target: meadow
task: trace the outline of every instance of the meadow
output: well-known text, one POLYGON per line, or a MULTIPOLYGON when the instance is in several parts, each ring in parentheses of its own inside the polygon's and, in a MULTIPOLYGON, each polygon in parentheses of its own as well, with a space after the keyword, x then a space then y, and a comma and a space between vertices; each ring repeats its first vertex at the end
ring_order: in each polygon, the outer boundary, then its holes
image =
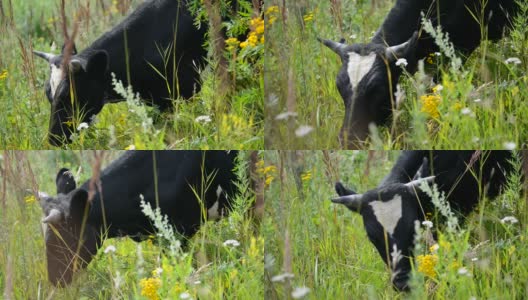
MULTIPOLYGON (((201 70, 202 90, 190 99, 183 99, 174 94, 174 106, 171 112, 161 112, 155 108, 147 106, 130 95, 123 96, 128 101, 115 104, 106 105, 93 124, 77 133, 68 148, 75 149, 261 149, 263 145, 263 36, 263 25, 259 12, 253 10, 249 0, 234 19, 222 23, 232 44, 220 54, 226 58, 228 74, 231 80, 228 89, 220 94, 221 81, 218 74, 216 56, 209 55, 210 64, 201 70), (249 41, 241 37, 243 31, 258 39, 249 41)), ((60 0, 12 0, 0 2, 0 105, 2 109, 0 116, 0 149, 54 149, 47 141, 50 107, 45 94, 45 84, 49 77, 49 67, 43 60, 32 55, 32 50, 36 50, 58 54, 64 42, 62 26, 63 21, 60 15, 60 0)), ((71 36, 74 27, 78 26, 75 42, 79 52, 119 22, 142 2, 138 0, 101 0, 95 1, 75 0, 66 2, 65 9, 68 29, 71 36)), ((202 5, 197 1, 198 7, 196 14, 197 22, 207 20, 207 13, 202 5)), ((212 47, 209 42, 205 46, 212 54, 212 47)), ((77 120, 73 120, 74 126, 80 128, 77 120)))
MULTIPOLYGON (((240 179, 240 192, 235 198, 234 208, 229 216, 218 221, 204 223, 200 230, 188 242, 186 248, 173 257, 168 249, 167 241, 159 235, 149 236, 147 240, 137 243, 128 238, 117 238, 105 240, 97 255, 85 270, 80 271, 73 283, 66 288, 58 288, 48 283, 44 237, 41 221, 43 217, 42 210, 34 197, 27 194, 26 189, 37 189, 55 195, 55 175, 62 166, 70 168, 80 183, 90 178, 95 155, 100 156, 102 152, 64 150, 60 151, 4 151, 1 156, 2 194, 0 203, 0 298, 5 299, 217 299, 263 299, 263 261, 264 241, 259 232, 259 223, 248 215, 248 210, 255 196, 248 190, 249 182, 246 172, 248 153, 242 153, 237 164, 237 174, 240 179), (228 240, 235 240, 239 245, 229 244, 228 240)), ((105 151, 103 166, 122 154, 118 151, 105 151)))
MULTIPOLYGON (((414 75, 405 74, 400 80, 401 92, 397 96, 398 101, 393 112, 393 119, 385 126, 379 126, 371 130, 370 138, 362 147, 366 149, 493 149, 525 149, 528 138, 528 105, 527 101, 528 95, 528 28, 525 23, 528 18, 528 2, 520 0, 521 11, 513 21, 513 28, 506 38, 496 42, 485 41, 468 57, 455 56, 465 62, 459 67, 453 67, 453 60, 443 51, 427 58, 423 63, 423 68, 414 75)), ((347 44, 368 43, 395 2, 386 0, 288 1, 273 0, 269 0, 267 18, 275 22, 266 28, 267 36, 265 55, 265 132, 267 149, 337 149, 341 147, 338 140, 338 134, 344 119, 344 103, 336 87, 335 78, 342 64, 339 56, 317 41, 317 37, 338 41, 343 37, 347 44)))
POLYGON ((445 226, 433 224, 438 233, 438 249, 429 249, 423 239, 416 246, 415 253, 423 256, 414 263, 411 282, 412 291, 408 293, 397 293, 390 284, 390 272, 367 237, 361 216, 350 211, 346 207, 330 203, 330 198, 335 197, 334 182, 340 181, 360 193, 376 187, 380 180, 387 174, 400 151, 267 151, 265 157, 267 212, 263 227, 265 240, 265 289, 266 299, 306 298, 313 299, 526 299, 528 272, 526 239, 528 238, 526 204, 527 197, 522 193, 519 161, 512 162, 517 171, 510 174, 507 187, 500 196, 492 201, 484 199, 473 214, 460 219, 455 231, 449 232, 445 226))

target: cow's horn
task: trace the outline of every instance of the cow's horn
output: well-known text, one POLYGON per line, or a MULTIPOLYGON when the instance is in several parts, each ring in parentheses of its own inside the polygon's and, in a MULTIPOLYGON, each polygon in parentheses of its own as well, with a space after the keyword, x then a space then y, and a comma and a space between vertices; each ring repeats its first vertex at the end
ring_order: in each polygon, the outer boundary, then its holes
POLYGON ((417 187, 423 182, 429 183, 433 183, 435 176, 428 176, 430 177, 426 177, 414 180, 407 183, 405 185, 408 187, 414 188, 417 187))
POLYGON ((34 50, 33 53, 37 56, 42 58, 49 62, 56 56, 53 54, 42 52, 34 50))
POLYGON ((336 42, 329 40, 318 38, 318 41, 322 43, 329 48, 339 55, 343 58, 345 54, 345 51, 344 51, 347 45, 345 44, 336 42))
POLYGON ((59 210, 54 208, 55 209, 51 209, 48 215, 43 219, 42 220, 43 223, 49 223, 56 224, 62 221, 62 214, 59 210))
POLYGON ((360 212, 359 211, 361 207, 363 194, 355 194, 353 195, 348 195, 335 198, 334 198, 330 200, 334 203, 346 205, 349 209, 360 212))

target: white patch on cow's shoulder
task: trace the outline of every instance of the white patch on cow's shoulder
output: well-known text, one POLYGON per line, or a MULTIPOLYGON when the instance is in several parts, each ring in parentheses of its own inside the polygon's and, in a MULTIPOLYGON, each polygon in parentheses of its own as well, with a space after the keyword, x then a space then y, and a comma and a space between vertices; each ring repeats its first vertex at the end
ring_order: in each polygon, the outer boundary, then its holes
POLYGON ((50 64, 51 68, 50 83, 51 91, 51 95, 53 98, 55 94, 58 87, 60 83, 63 78, 63 72, 61 68, 60 67, 56 67, 54 64, 50 64))
POLYGON ((396 226, 398 222, 402 216, 402 197, 399 195, 395 195, 394 198, 388 201, 373 201, 368 204, 373 208, 374 214, 378 221, 384 228, 388 233, 392 235, 396 226))
POLYGON ((211 220, 215 220, 219 219, 220 215, 219 208, 219 201, 217 200, 213 205, 213 206, 208 209, 208 219, 211 220))
POLYGON ((354 52, 349 52, 349 57, 348 68, 347 70, 352 87, 355 88, 357 85, 363 78, 371 69, 373 65, 376 58, 376 54, 372 52, 369 55, 363 56, 354 52))

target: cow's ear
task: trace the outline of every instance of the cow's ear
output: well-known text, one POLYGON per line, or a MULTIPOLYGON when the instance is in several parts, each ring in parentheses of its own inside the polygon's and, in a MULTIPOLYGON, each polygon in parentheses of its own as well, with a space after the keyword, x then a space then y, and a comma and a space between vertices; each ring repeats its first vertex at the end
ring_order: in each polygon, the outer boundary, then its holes
POLYGON ((66 194, 70 192, 76 188, 76 184, 74 178, 74 177, 70 170, 66 168, 62 168, 58 173, 56 177, 56 180, 57 194, 66 194))
POLYGON ((336 192, 339 196, 352 195, 356 194, 356 192, 350 189, 345 187, 341 182, 336 182, 335 187, 336 192))
POLYGON ((93 75, 102 75, 106 73, 108 69, 109 59, 108 53, 106 51, 102 50, 98 50, 91 54, 88 58, 86 66, 86 72, 93 75))
POLYGON ((77 189, 79 190, 74 190, 71 195, 70 212, 70 217, 74 218, 74 220, 78 220, 81 221, 84 215, 85 211, 87 212, 88 211, 90 207, 90 203, 88 201, 88 192, 82 189, 77 189))
POLYGON ((389 60, 396 60, 400 58, 404 58, 408 60, 413 59, 416 49, 419 36, 416 30, 413 35, 404 43, 386 48, 385 55, 389 60))
POLYGON ((331 199, 332 203, 342 204, 349 208, 351 210, 355 212, 360 212, 363 205, 363 195, 361 194, 356 194, 352 195, 346 195, 331 199))

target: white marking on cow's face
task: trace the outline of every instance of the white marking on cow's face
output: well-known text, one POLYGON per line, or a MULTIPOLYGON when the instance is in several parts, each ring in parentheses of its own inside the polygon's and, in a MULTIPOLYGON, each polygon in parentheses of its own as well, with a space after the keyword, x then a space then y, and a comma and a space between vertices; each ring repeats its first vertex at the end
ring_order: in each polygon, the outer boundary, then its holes
POLYGON ((348 66, 347 70, 352 88, 355 88, 357 85, 363 78, 372 68, 373 65, 376 58, 376 54, 372 52, 369 55, 363 56, 354 52, 349 52, 349 59, 348 66))
POLYGON ((391 236, 398 222, 402 216, 402 197, 399 195, 395 195, 394 198, 388 201, 373 201, 368 204, 373 208, 374 214, 378 221, 391 236))
POLYGON ((62 69, 57 67, 53 64, 50 64, 51 68, 50 83, 51 91, 51 95, 53 98, 55 94, 58 87, 60 83, 63 78, 63 73, 62 69))
POLYGON ((219 208, 219 201, 217 200, 213 205, 213 206, 208 209, 208 219, 211 220, 215 220, 219 219, 220 215, 219 208))

